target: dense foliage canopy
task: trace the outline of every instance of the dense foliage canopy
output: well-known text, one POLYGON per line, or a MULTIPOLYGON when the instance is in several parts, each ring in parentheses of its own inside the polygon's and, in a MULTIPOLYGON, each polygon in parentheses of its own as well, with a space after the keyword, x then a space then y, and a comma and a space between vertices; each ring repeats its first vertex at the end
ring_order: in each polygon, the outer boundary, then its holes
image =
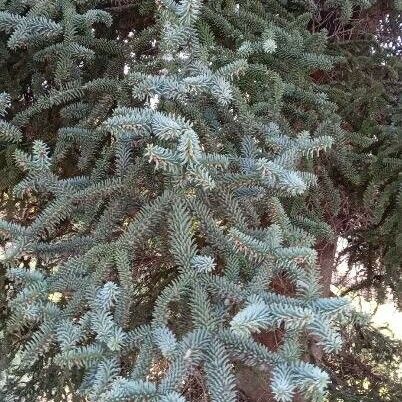
POLYGON ((167 401, 308 400, 392 400, 401 390, 394 375, 399 345, 368 325, 350 309, 347 300, 331 293, 337 241, 344 237, 349 243, 343 253, 358 274, 336 283, 345 295, 363 289, 380 300, 391 294, 399 304, 402 286, 400 266, 402 212, 400 69, 398 33, 401 27, 397 3, 363 1, 157 0, 111 2, 100 0, 0 0, 0 162, 3 217, 0 221, 3 250, 2 261, 3 352, 0 397, 8 401, 66 400, 81 401, 167 401), (364 376, 357 379, 349 364, 358 350, 364 376))

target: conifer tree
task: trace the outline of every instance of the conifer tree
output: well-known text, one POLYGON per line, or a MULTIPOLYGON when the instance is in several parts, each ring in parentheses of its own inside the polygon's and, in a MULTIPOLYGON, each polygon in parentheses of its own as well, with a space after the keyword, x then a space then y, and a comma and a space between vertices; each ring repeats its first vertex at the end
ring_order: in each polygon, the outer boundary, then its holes
MULTIPOLYGON (((398 240, 401 230, 398 203, 398 192, 401 138, 398 134, 398 98, 401 92, 400 83, 400 13, 397 9, 397 2, 377 2, 372 4, 369 9, 353 8, 353 20, 342 20, 341 13, 319 8, 310 23, 310 29, 314 31, 327 29, 331 54, 343 55, 343 60, 329 72, 318 71, 312 75, 314 80, 328 89, 329 97, 336 105, 342 129, 334 131, 335 146, 321 158, 316 169, 319 184, 308 196, 308 205, 299 202, 294 210, 299 214, 300 206, 309 219, 299 222, 305 225, 322 220, 330 225, 333 235, 324 237, 317 245, 323 277, 327 272, 327 290, 338 260, 335 260, 336 241, 339 236, 348 241, 340 257, 345 258, 351 269, 347 276, 335 277, 337 287, 345 294, 360 295, 381 302, 392 297, 396 305, 400 305, 400 264, 398 240)), ((401 352, 401 343, 364 321, 343 328, 342 335, 346 344, 335 357, 324 358, 323 363, 328 366, 332 381, 329 400, 360 401, 399 401, 401 392, 398 371, 401 352)))
POLYGON ((21 52, 35 66, 43 64, 35 78, 40 85, 27 104, 20 104, 15 96, 12 114, 4 115, 10 99, 6 93, 0 98, 2 140, 24 144, 14 152, 15 161, 26 173, 13 190, 16 197, 38 197, 41 206, 29 223, 0 221, 0 228, 8 242, 4 258, 10 283, 7 296, 11 313, 7 323, 8 361, 4 393, 10 400, 31 400, 42 397, 60 400, 68 393, 78 400, 109 401, 140 400, 185 401, 184 386, 197 371, 201 373, 211 401, 238 401, 237 375, 244 365, 268 374, 270 390, 277 401, 291 401, 298 392, 310 400, 323 400, 328 377, 322 369, 303 360, 309 341, 314 341, 327 352, 338 351, 342 342, 334 327, 346 304, 341 298, 322 298, 313 235, 298 226, 288 207, 317 182, 312 169, 314 157, 330 148, 333 141, 324 128, 340 125, 331 119, 334 108, 318 85, 313 85, 309 76, 314 69, 329 69, 337 59, 324 54, 326 36, 308 32, 309 15, 294 16, 278 2, 210 2, 165 0, 140 12, 154 14, 148 26, 130 32, 124 40, 115 35, 113 19, 100 2, 62 0, 36 3, 10 2, 0 14, 0 27, 6 38, 8 52, 21 52), (38 127, 32 139, 26 128, 50 113, 56 117, 47 134, 38 127), (258 333, 281 331, 281 345, 273 351, 260 341, 258 333), (283 293, 273 285, 283 277, 292 291, 283 293), (20 267, 21 259, 29 255, 36 264, 34 268, 20 267))
POLYGON ((333 219, 335 231, 341 236, 347 239, 347 246, 343 253, 350 266, 361 266, 358 278, 345 285, 345 294, 359 290, 372 295, 381 303, 390 295, 400 308, 401 283, 399 235, 401 231, 401 218, 399 213, 401 148, 402 138, 399 133, 401 81, 402 66, 400 56, 399 29, 395 29, 400 23, 400 13, 393 4, 387 6, 381 3, 366 11, 372 17, 374 28, 367 32, 362 32, 348 42, 334 43, 334 50, 345 55, 345 71, 333 75, 331 82, 330 95, 339 106, 339 112, 343 120, 344 130, 337 155, 332 156, 328 162, 327 175, 335 184, 329 186, 327 193, 335 194, 339 201, 338 208, 333 208, 333 219), (366 95, 370 87, 370 96, 366 95))

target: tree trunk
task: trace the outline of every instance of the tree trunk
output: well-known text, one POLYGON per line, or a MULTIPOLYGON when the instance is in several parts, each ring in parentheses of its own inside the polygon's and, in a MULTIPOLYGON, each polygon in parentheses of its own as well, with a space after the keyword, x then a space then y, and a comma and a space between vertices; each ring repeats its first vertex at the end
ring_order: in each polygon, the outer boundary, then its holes
POLYGON ((337 239, 331 242, 322 241, 317 244, 316 248, 318 255, 318 262, 320 270, 321 283, 324 297, 328 297, 332 295, 330 287, 332 282, 332 276, 334 268, 334 264, 337 246, 337 239))
POLYGON ((242 394, 241 400, 249 402, 275 402, 273 395, 270 390, 269 383, 269 375, 262 372, 249 367, 243 366, 238 369, 237 374, 237 381, 238 387, 242 394))

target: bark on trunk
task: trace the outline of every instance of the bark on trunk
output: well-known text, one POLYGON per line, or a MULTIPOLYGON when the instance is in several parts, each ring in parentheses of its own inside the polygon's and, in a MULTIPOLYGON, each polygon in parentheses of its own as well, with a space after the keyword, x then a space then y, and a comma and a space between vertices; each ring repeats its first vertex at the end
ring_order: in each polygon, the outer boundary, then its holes
POLYGON ((337 241, 335 240, 331 242, 321 242, 317 244, 316 248, 318 255, 318 262, 320 270, 321 281, 323 292, 323 297, 328 297, 332 295, 330 288, 334 266, 337 245, 337 241))

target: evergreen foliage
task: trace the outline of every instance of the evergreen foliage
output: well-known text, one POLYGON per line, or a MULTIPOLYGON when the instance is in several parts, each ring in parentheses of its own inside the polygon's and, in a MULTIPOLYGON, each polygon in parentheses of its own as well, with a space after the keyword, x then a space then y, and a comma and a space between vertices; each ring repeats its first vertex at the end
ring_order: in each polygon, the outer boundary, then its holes
POLYGON ((325 360, 325 366, 330 368, 331 382, 328 401, 363 402, 373 402, 377 401, 398 402, 402 391, 399 372, 402 353, 402 342, 396 339, 383 328, 379 329, 367 322, 367 318, 356 316, 352 323, 345 325, 342 332, 343 344, 341 352, 334 356, 326 355, 325 360))
MULTIPOLYGON (((60 114, 74 124, 60 129, 53 152, 40 140, 34 140, 31 154, 18 150, 15 155, 16 161, 28 174, 14 190, 18 196, 33 192, 47 194, 49 201, 29 226, 1 222, 3 230, 11 236, 12 244, 5 257, 10 266, 8 273, 16 292, 10 301, 12 312, 7 331, 14 334, 28 331, 29 341, 20 346, 21 363, 8 374, 12 380, 41 366, 41 378, 56 367, 66 372, 66 382, 83 395, 94 400, 127 400, 138 398, 178 400, 182 383, 196 366, 203 365, 212 400, 236 400, 235 375, 232 364, 234 356, 245 354, 254 343, 251 333, 283 326, 297 338, 307 331, 331 350, 340 346, 327 324, 343 301, 323 300, 308 285, 316 280, 314 251, 305 244, 302 231, 295 229, 286 219, 278 197, 301 193, 313 182, 311 177, 298 171, 299 159, 332 143, 325 137, 313 142, 305 133, 300 139, 293 139, 277 128, 283 146, 273 155, 266 145, 270 137, 269 120, 257 116, 241 96, 233 74, 242 74, 248 67, 247 60, 240 58, 245 44, 217 69, 209 63, 208 46, 199 39, 197 24, 202 7, 198 1, 168 2, 158 12, 159 54, 151 63, 145 60, 118 81, 107 71, 98 79, 85 80, 80 63, 93 59, 94 51, 83 46, 76 37, 82 34, 90 43, 93 23, 111 24, 110 15, 101 10, 91 9, 80 13, 75 5, 66 1, 45 17, 42 10, 32 9, 26 14, 1 12, 2 28, 9 35, 7 44, 10 49, 35 46, 34 60, 54 55, 54 88, 12 118, 12 124, 21 128, 42 111, 60 106, 69 108, 60 114), (276 304, 268 303, 270 292, 250 277, 253 270, 263 270, 268 277, 284 272, 296 285, 296 298, 282 297, 276 304), (162 253, 165 261, 158 269, 171 280, 160 284, 133 281, 131 272, 137 263, 134 255, 144 254, 155 258, 162 253), (243 210, 247 204, 258 218, 258 203, 262 197, 273 200, 266 212, 280 216, 265 228, 248 224, 243 210), (78 167, 84 174, 62 178, 53 172, 72 146, 79 148, 78 167), (35 254, 44 262, 33 271, 13 267, 13 262, 22 252, 35 254), (151 381, 146 377, 154 363, 165 359, 168 367, 161 380, 151 381), (143 305, 143 286, 157 289, 155 305, 143 305), (93 93, 105 94, 111 102, 97 101, 88 109, 82 102, 93 93), (141 210, 132 216, 127 213, 134 199, 141 210), (200 115, 187 116, 182 110, 199 110, 200 115), (60 235, 57 229, 63 223, 70 227, 60 235), (227 277, 233 264, 238 265, 237 272, 227 277), (51 296, 57 292, 61 300, 56 304, 51 296), (136 317, 135 310, 145 311, 145 317, 136 317), (243 138, 243 148, 237 148, 238 140, 243 138), (166 226, 161 218, 166 214, 169 218, 166 226), (201 124, 205 127, 198 133, 197 126, 201 124), (230 134, 235 126, 238 135, 230 134), (109 114, 114 102, 118 106, 109 114), (149 102, 157 99, 156 107, 149 102)), ((263 349, 252 358, 241 359, 249 364, 264 363, 286 371, 286 379, 273 374, 273 388, 278 400, 290 400, 296 388, 315 399, 323 396, 327 376, 315 367, 263 349)), ((264 30, 262 50, 269 54, 277 47, 264 30)), ((47 391, 24 388, 27 397, 47 391)))
MULTIPOLYGON (((211 401, 239 401, 238 373, 247 365, 269 376, 267 387, 278 401, 292 401, 297 394, 315 402, 325 398, 329 375, 305 357, 312 342, 329 354, 342 348, 337 319, 345 315, 345 300, 322 297, 314 238, 334 235, 318 211, 307 206, 305 197, 320 187, 315 172, 317 164, 344 133, 334 102, 327 97, 327 89, 312 80, 311 73, 330 70, 341 58, 326 51, 326 32, 313 32, 308 26, 316 9, 309 4, 285 5, 280 1, 232 1, 168 0, 110 5, 103 1, 70 0, 17 1, 0 2, 1 47, 7 68, 0 82, 0 141, 25 176, 13 187, 13 197, 20 200, 34 197, 39 200, 28 222, 0 219, 0 231, 7 243, 2 261, 7 268, 8 317, 4 334, 7 363, 0 395, 9 400, 63 399, 68 395, 83 401, 186 401, 185 386, 199 372, 211 401), (276 350, 260 341, 259 335, 282 332, 282 342, 276 350), (22 58, 20 80, 13 89, 11 68, 22 58), (134 21, 118 13, 127 6, 133 8, 134 21), (289 288, 282 292, 274 284, 283 279, 289 288)), ((367 6, 366 1, 326 2, 325 8, 333 7, 348 21, 355 6, 367 6)), ((399 150, 387 143, 375 163, 389 166, 393 179, 399 165, 390 160, 399 150)), ((398 184, 391 182, 384 205, 391 203, 398 184)), ((391 130, 398 131, 399 120, 391 130)))
MULTIPOLYGON (((350 266, 357 265, 362 267, 358 280, 348 286, 344 292, 363 290, 369 294, 373 293, 378 300, 383 301, 390 289, 396 303, 400 306, 401 285, 400 264, 400 249, 399 241, 401 230, 400 204, 399 206, 401 179, 400 175, 402 138, 400 134, 400 120, 401 66, 399 56, 395 57, 390 49, 378 47, 374 56, 367 57, 369 40, 368 44, 360 45, 357 51, 361 59, 354 63, 354 78, 357 82, 355 87, 349 86, 348 92, 343 91, 347 83, 341 84, 334 88, 334 95, 337 99, 337 103, 343 106, 345 101, 349 105, 343 111, 346 122, 351 122, 350 129, 346 132, 352 144, 339 161, 348 160, 349 164, 343 176, 345 181, 338 187, 349 186, 350 213, 356 217, 346 224, 339 225, 339 231, 348 241, 348 245, 344 252, 350 266), (373 97, 368 100, 366 95, 361 93, 361 85, 368 85, 368 81, 373 89, 373 97)), ((340 169, 334 168, 331 174, 336 174, 340 169)), ((344 214, 343 210, 338 210, 338 214, 344 214)))
MULTIPOLYGON (((329 97, 338 107, 337 111, 342 121, 342 130, 333 133, 335 146, 321 160, 317 171, 319 187, 308 197, 310 212, 330 225, 333 235, 321 240, 321 248, 335 243, 338 235, 347 240, 347 245, 335 263, 333 257, 329 260, 330 270, 336 269, 336 263, 345 259, 350 267, 349 274, 336 277, 335 284, 346 294, 358 294, 381 303, 391 296, 396 305, 400 307, 401 284, 400 247, 397 243, 401 232, 398 198, 400 179, 401 138, 398 132, 399 98, 401 91, 400 37, 401 15, 396 2, 376 1, 367 10, 354 8, 352 21, 341 21, 336 13, 329 13, 322 9, 315 15, 311 25, 311 30, 327 29, 331 39, 330 51, 337 55, 343 55, 345 61, 328 73, 317 72, 314 76, 316 82, 322 84, 328 89, 329 97)), ((398 372, 401 342, 384 335, 384 330, 360 322, 343 328, 344 347, 334 360, 330 357, 325 363, 330 366, 331 379, 330 400, 339 401, 396 401, 400 399, 400 380, 398 372)))
MULTIPOLYGON (((400 181, 401 137, 399 133, 399 124, 401 84, 400 33, 401 16, 395 3, 375 2, 368 10, 354 9, 354 19, 348 23, 339 21, 333 16, 324 19, 325 14, 316 18, 314 30, 328 29, 333 31, 330 46, 330 53, 343 56, 343 61, 329 73, 317 72, 314 77, 316 82, 324 86, 328 91, 329 99, 337 105, 337 119, 342 122, 340 127, 326 125, 325 129, 333 135, 335 146, 320 160, 317 172, 319 187, 308 198, 309 219, 322 220, 331 226, 333 243, 339 236, 347 240, 347 246, 342 253, 352 270, 358 266, 358 275, 338 285, 344 289, 344 293, 363 291, 365 296, 373 296, 380 302, 385 300, 390 291, 395 302, 400 306, 401 282, 400 247, 398 243, 401 231, 400 208, 398 202, 400 181), (361 24, 369 20, 369 26, 361 30, 361 24)), ((295 210, 306 210, 306 203, 300 203, 295 210)), ((309 227, 309 222, 302 221, 303 227, 309 227)), ((329 243, 332 237, 327 236, 329 243)))

